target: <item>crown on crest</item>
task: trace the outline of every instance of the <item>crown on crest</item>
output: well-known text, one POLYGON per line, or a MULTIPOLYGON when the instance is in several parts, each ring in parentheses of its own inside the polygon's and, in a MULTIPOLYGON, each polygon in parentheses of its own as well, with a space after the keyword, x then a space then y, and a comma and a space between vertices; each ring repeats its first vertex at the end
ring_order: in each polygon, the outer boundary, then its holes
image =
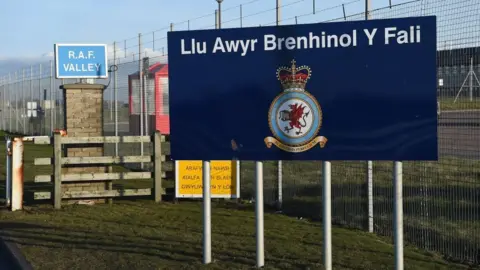
POLYGON ((304 65, 304 66, 296 67, 296 61, 292 59, 291 63, 291 67, 286 67, 284 66, 277 69, 277 77, 281 84, 284 91, 289 89, 296 90, 304 90, 307 82, 311 75, 311 71, 309 67, 304 65))

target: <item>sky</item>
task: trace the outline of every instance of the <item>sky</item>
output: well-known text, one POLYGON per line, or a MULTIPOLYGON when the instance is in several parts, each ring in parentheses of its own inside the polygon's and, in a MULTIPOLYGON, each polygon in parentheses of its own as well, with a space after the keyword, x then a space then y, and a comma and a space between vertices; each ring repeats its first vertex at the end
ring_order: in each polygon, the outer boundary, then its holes
MULTIPOLYGON (((54 43, 111 43, 135 37, 140 33, 148 33, 157 29, 168 28, 169 24, 190 20, 191 29, 205 28, 214 25, 214 11, 217 7, 217 2, 213 0, 169 0, 106 1, 90 0, 75 1, 55 0, 3 0, 0 12, 0 23, 5 26, 10 25, 2 30, 0 48, 0 59, 11 58, 31 58, 46 55, 52 51, 54 43), (209 14, 201 19, 194 19, 209 14)), ((243 20, 243 26, 257 26, 261 24, 271 24, 275 22, 275 10, 276 0, 224 0, 222 6, 222 15, 223 27, 238 27, 240 23, 240 9, 238 5, 242 4, 243 15, 248 17, 243 20)), ((346 3, 347 12, 351 14, 362 11, 364 7, 364 0, 316 0, 316 8, 319 12, 311 18, 317 21, 343 16, 343 9, 339 7, 324 11, 319 11, 346 3)), ((281 0, 283 15, 284 19, 303 14, 312 13, 313 7, 313 0, 281 0)), ((372 0, 373 8, 388 5, 388 0, 372 0)), ((177 29, 187 29, 187 23, 175 25, 177 29)), ((159 37, 166 36, 166 31, 159 31, 155 34, 159 37)), ((393 3, 406 1, 400 0, 393 0, 393 3)), ((292 18, 288 23, 294 23, 292 18)))
MULTIPOLYGON (((215 0, 138 0, 134 1, 92 0, 73 1, 59 0, 2 0, 0 11, 0 22, 4 27, 0 34, 0 76, 40 63, 47 63, 53 58, 53 47, 55 43, 100 43, 109 44, 109 51, 113 52, 113 42, 116 41, 116 57, 131 60, 138 58, 138 34, 142 33, 142 44, 144 53, 149 57, 162 56, 167 53, 166 36, 171 22, 174 30, 190 30, 214 28, 215 20, 214 12, 218 5, 215 0)), ((468 45, 478 45, 480 29, 478 0, 371 0, 373 10, 381 10, 373 13, 373 18, 429 15, 434 13, 441 16, 439 20, 439 39, 445 47, 463 44, 451 44, 457 40, 461 40, 468 45), (396 5, 412 1, 416 2, 390 9, 389 4, 396 5), (457 17, 452 21, 451 16, 457 17)), ((295 24, 295 15, 298 23, 309 23, 333 20, 343 20, 344 13, 352 19, 360 20, 365 7, 365 0, 281 0, 281 24, 295 24), (313 14, 313 2, 317 11, 313 14)), ((224 0, 222 4, 222 28, 245 27, 274 25, 276 20, 276 0, 224 0), (241 10, 243 19, 239 19, 241 10)))

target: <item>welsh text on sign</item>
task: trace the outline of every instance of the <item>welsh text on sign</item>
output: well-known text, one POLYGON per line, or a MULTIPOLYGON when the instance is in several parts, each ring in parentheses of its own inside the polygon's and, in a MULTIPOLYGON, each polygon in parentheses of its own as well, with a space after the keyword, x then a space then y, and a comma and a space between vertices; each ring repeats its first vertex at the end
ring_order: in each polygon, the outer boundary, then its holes
MULTIPOLYGON (((211 198, 239 198, 240 196, 239 187, 238 166, 238 161, 211 161, 210 167, 211 171, 211 198)), ((203 184, 203 170, 202 161, 185 161, 176 161, 175 168, 175 179, 176 183, 175 188, 175 193, 177 198, 202 198, 203 184)))

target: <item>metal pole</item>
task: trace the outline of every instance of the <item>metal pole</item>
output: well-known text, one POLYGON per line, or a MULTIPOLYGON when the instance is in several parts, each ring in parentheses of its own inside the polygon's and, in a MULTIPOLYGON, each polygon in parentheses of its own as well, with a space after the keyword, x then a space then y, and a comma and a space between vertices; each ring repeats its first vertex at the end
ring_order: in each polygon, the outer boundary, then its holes
POLYGON ((324 240, 323 244, 324 254, 324 262, 325 270, 332 270, 332 245, 331 222, 331 163, 328 161, 323 161, 323 223, 323 236, 324 240))
MULTIPOLYGON (((33 65, 31 65, 30 68, 30 101, 31 107, 33 104, 33 65)), ((30 129, 32 129, 32 125, 30 125, 31 121, 30 120, 31 115, 29 118, 29 128, 30 129)), ((30 134, 33 134, 33 130, 29 130, 29 135, 30 134)), ((27 111, 28 109, 28 101, 27 103, 27 111)), ((28 112, 27 115, 28 117, 28 112)))
POLYGON ((215 29, 219 29, 218 18, 218 11, 216 8, 215 13, 215 29))
POLYGON ((210 162, 208 161, 203 161, 203 263, 207 264, 211 263, 212 258, 211 257, 211 196, 210 181, 211 183, 210 162))
POLYGON ((264 209, 263 186, 263 162, 257 160, 256 165, 256 173, 255 190, 256 194, 255 201, 256 226, 256 257, 257 267, 260 268, 264 266, 264 209))
POLYGON ((2 130, 7 131, 6 122, 7 121, 6 112, 7 94, 6 87, 7 85, 5 76, 3 76, 2 79, 2 95, 0 100, 2 101, 2 130))
POLYGON ((9 100, 8 98, 9 106, 9 132, 12 132, 12 99, 12 92, 11 94, 12 82, 11 75, 9 72, 9 83, 8 87, 9 93, 9 100))
POLYGON ((25 86, 24 88, 25 80, 25 69, 23 69, 22 72, 22 113, 21 113, 23 120, 23 134, 26 134, 26 123, 25 106, 25 86))
POLYGON ((3 130, 7 131, 7 111, 6 113, 8 99, 7 88, 8 84, 7 83, 7 78, 5 75, 3 78, 3 84, 2 105, 2 116, 3 130))
MULTIPOLYGON (((114 51, 113 53, 114 57, 113 62, 115 67, 114 70, 114 79, 113 83, 114 93, 114 109, 115 113, 114 126, 115 136, 118 137, 118 98, 117 79, 117 70, 116 66, 117 62, 116 51, 116 42, 114 42, 114 51)), ((119 142, 115 143, 115 156, 119 156, 118 149, 118 143, 119 142)))
POLYGON ((244 27, 243 26, 243 8, 241 3, 240 5, 240 28, 244 27))
POLYGON ((11 146, 12 148, 12 142, 10 137, 7 137, 6 140, 6 186, 5 190, 6 200, 6 205, 8 208, 11 204, 11 185, 12 177, 11 168, 12 170, 11 162, 12 156, 11 158, 12 151, 11 146))
POLYGON ((469 90, 470 100, 472 103, 473 99, 473 81, 474 71, 473 62, 473 58, 471 58, 470 70, 468 74, 469 74, 469 90))
POLYGON ((148 82, 147 77, 149 66, 145 67, 144 62, 143 66, 144 70, 143 75, 143 84, 142 84, 144 99, 144 118, 145 118, 144 122, 145 128, 145 132, 144 134, 148 136, 149 132, 149 123, 148 119, 149 114, 148 109, 148 98, 147 91, 149 91, 148 86, 148 82))
POLYGON ((5 101, 4 90, 4 84, 3 77, 0 77, 0 85, 2 89, 1 88, 0 95, 0 101, 2 105, 1 110, 0 108, 1 115, 2 117, 0 118, 1 122, 1 129, 5 131, 4 124, 5 119, 4 114, 4 109, 5 111, 4 105, 5 101))
POLYGON ((17 132, 18 134, 19 130, 18 123, 19 123, 18 114, 18 88, 17 90, 18 84, 18 74, 19 73, 15 72, 14 93, 15 97, 15 132, 17 132))
POLYGON ((55 103, 53 99, 53 95, 54 89, 53 91, 54 86, 53 69, 53 62, 54 61, 50 60, 50 95, 49 99, 50 107, 50 136, 53 136, 54 125, 54 121, 55 103))
MULTIPOLYGON (((143 91, 142 93, 143 77, 142 75, 143 71, 143 63, 141 58, 142 52, 141 32, 138 36, 139 57, 139 92, 140 100, 139 105, 140 103, 140 110, 139 114, 140 120, 140 135, 143 136, 144 134, 143 111, 144 113, 143 100, 143 91)), ((142 140, 141 145, 141 156, 143 156, 144 152, 144 145, 142 140)), ((144 168, 144 164, 142 161, 141 166, 142 170, 144 168)))
MULTIPOLYGON (((367 189, 368 211, 368 231, 373 234, 373 179, 373 162, 371 161, 367 161, 367 189)), ((365 19, 368 20, 370 19, 371 0, 365 0, 365 19)), ((345 13, 344 11, 344 15, 346 19, 345 13)))
POLYGON ((218 29, 221 29, 221 4, 223 0, 217 0, 218 4, 218 29))
POLYGON ((52 78, 52 99, 51 97, 52 103, 53 120, 52 129, 52 137, 53 135, 53 129, 54 131, 57 127, 57 122, 56 122, 58 110, 57 112, 57 103, 56 105, 57 97, 57 93, 55 89, 56 85, 56 79, 53 72, 55 71, 53 69, 51 74, 52 78))
POLYGON ((3 77, 0 77, 0 88, 1 86, 0 93, 0 98, 1 106, 0 110, 1 114, 0 121, 0 129, 5 131, 4 124, 5 117, 4 116, 4 104, 5 100, 4 91, 4 86, 3 77))
POLYGON ((174 28, 174 24, 172 23, 170 23, 170 31, 173 31, 174 28))
POLYGON ((371 0, 365 0, 365 20, 369 20, 371 18, 370 14, 371 6, 371 0))
POLYGON ((280 25, 281 17, 281 0, 276 0, 276 24, 277 26, 280 25))
MULTIPOLYGON (((40 114, 38 113, 38 109, 40 104, 41 98, 40 98, 42 90, 41 84, 42 72, 42 64, 39 64, 39 89, 38 87, 39 92, 38 95, 39 93, 38 103, 36 108, 37 110, 37 117, 40 118, 40 114)), ((40 129, 39 133, 42 135, 43 135, 41 121, 40 123, 40 129)), ((38 120, 40 120, 39 118, 38 120)))
MULTIPOLYGON (((114 91, 110 91, 110 101, 109 105, 110 109, 110 124, 113 120, 113 116, 114 118, 113 113, 114 115, 113 109, 112 102, 114 98, 114 91)), ((114 54, 115 56, 115 53, 114 54)))
MULTIPOLYGON (((283 201, 283 163, 280 159, 277 164, 277 210, 281 210, 282 209, 283 201)), ((281 0, 276 0, 276 25, 278 26, 280 25, 281 17, 281 0)))
POLYGON ((373 162, 371 161, 367 161, 367 178, 368 208, 368 231, 372 234, 374 230, 373 215, 373 162))
POLYGON ((395 161, 394 164, 394 201, 394 240, 395 270, 404 270, 403 257, 403 197, 402 191, 403 165, 401 161, 395 161))

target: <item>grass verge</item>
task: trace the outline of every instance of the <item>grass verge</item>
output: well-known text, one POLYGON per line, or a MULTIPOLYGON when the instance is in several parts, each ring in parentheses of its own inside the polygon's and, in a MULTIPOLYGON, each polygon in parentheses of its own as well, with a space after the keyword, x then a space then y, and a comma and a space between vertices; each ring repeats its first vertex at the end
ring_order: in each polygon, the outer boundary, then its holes
MULTIPOLYGON (((480 226, 477 200, 475 194, 480 189, 478 161, 455 158, 443 158, 438 162, 404 162, 404 213, 405 239, 411 243, 447 254, 451 259, 466 258, 468 263, 475 255, 475 248, 480 239, 480 226)), ((333 180, 332 191, 333 219, 336 224, 359 228, 363 228, 366 220, 365 162, 345 162, 332 162, 332 175, 333 180)), ((283 172, 284 182, 284 210, 286 214, 319 220, 321 216, 321 162, 284 162, 283 172)), ((392 232, 392 162, 374 162, 374 218, 376 233, 388 235, 392 232)), ((38 157, 52 157, 52 147, 25 143, 25 163, 26 195, 36 190, 52 189, 50 185, 32 183, 35 174, 52 174, 51 166, 33 166, 33 158, 38 157)), ((242 162, 241 196, 249 200, 253 193, 254 173, 254 164, 250 162, 242 162)), ((276 168, 275 162, 265 162, 264 166, 266 202, 270 202, 275 198, 276 168)), ((152 187, 152 180, 122 180, 115 183, 115 188, 145 188, 152 187)), ((4 176, 4 160, 0 158, 0 193, 4 194, 2 187, 4 176)), ((173 179, 164 181, 164 187, 173 187, 173 179)), ((120 154, 138 155, 138 153, 122 153, 120 154)), ((126 170, 117 166, 114 170, 126 170)), ((129 151, 134 150, 126 148, 120 148, 129 151)))
POLYGON ((438 100, 440 102, 441 110, 444 111, 451 110, 449 111, 458 110, 479 110, 480 108, 480 98, 476 97, 475 96, 471 102, 468 97, 460 97, 455 101, 455 97, 449 98, 451 97, 439 97, 438 100))
MULTIPOLYGON (((25 212, 1 212, 0 227, 4 235, 16 242, 36 269, 80 269, 87 266, 92 269, 248 269, 255 265, 255 226, 254 215, 250 205, 238 206, 225 203, 214 203, 212 213, 212 242, 214 263, 208 267, 201 266, 202 250, 202 225, 201 204, 194 202, 182 202, 176 205, 168 203, 156 204, 150 201, 139 201, 135 202, 118 202, 113 205, 81 206, 66 206, 62 211, 55 211, 45 206, 31 207, 25 212)), ((265 214, 266 269, 322 269, 322 229, 320 224, 299 220, 276 214, 265 214)), ((338 228, 333 228, 333 269, 393 269, 393 247, 385 239, 363 232, 338 228)), ((467 269, 463 266, 447 263, 435 256, 406 247, 405 252, 405 269, 467 269)))

